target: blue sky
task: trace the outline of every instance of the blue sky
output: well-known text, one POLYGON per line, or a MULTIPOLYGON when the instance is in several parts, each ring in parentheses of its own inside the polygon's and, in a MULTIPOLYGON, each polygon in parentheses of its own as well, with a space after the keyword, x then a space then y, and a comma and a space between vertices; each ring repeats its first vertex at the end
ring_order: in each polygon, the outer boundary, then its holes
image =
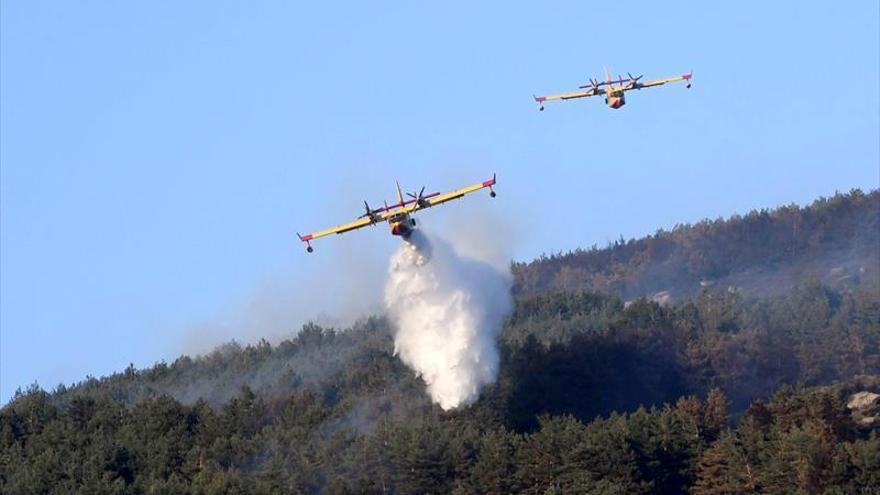
POLYGON ((739 2, 564 3, 416 2, 33 2, 0 3, 0 374, 0 403, 34 380, 48 387, 205 349, 232 337, 242 341, 288 334, 316 315, 358 314, 378 303, 386 260, 398 241, 379 228, 319 241, 313 256, 306 255, 293 234, 333 225, 359 214, 362 200, 392 199, 394 179, 411 188, 447 189, 498 174, 498 199, 479 195, 421 217, 426 226, 465 245, 487 245, 516 260, 652 233, 657 228, 792 202, 802 204, 837 190, 880 187, 880 9, 877 2, 739 2), (651 78, 694 70, 694 88, 672 85, 632 94, 621 111, 604 108, 600 100, 567 102, 537 113, 530 94, 570 90, 601 73, 603 65, 651 78))

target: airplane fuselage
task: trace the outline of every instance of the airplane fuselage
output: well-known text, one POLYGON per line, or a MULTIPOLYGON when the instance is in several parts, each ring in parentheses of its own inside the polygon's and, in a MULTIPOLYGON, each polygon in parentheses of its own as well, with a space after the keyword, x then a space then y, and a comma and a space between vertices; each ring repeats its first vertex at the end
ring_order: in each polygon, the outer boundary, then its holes
POLYGON ((618 92, 609 92, 605 100, 606 104, 613 109, 617 109, 625 105, 625 99, 624 92, 620 91, 618 92))
POLYGON ((416 223, 415 219, 407 214, 397 214, 388 219, 392 235, 399 236, 405 239, 411 235, 415 227, 416 223))

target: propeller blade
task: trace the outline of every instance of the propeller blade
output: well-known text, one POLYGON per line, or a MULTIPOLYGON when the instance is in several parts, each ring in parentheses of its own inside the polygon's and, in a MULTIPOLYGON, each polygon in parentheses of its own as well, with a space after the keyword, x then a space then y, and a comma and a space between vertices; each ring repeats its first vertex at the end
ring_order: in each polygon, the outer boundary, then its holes
POLYGON ((581 86, 579 86, 579 89, 583 89, 590 88, 596 89, 597 87, 597 83, 592 78, 588 78, 588 80, 589 84, 581 86))

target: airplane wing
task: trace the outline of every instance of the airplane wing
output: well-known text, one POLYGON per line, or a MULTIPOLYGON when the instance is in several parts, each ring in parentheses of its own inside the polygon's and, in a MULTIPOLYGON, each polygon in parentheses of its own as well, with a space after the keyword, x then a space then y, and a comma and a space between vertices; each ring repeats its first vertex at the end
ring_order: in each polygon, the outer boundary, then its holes
POLYGON ((361 228, 376 223, 368 217, 364 217, 357 220, 330 228, 315 232, 311 234, 301 235, 297 233, 300 240, 307 243, 312 240, 332 234, 340 234, 361 228))
POLYGON ((430 198, 427 198, 421 205, 417 203, 413 203, 398 209, 392 211, 391 214, 402 213, 412 213, 424 209, 439 205, 446 202, 463 197, 467 194, 486 188, 490 188, 490 194, 493 198, 496 194, 492 188, 497 181, 493 173, 493 178, 450 192, 441 194, 437 194, 430 198))
MULTIPOLYGON (((426 200, 428 207, 432 207, 456 199, 460 198, 470 193, 486 188, 492 188, 496 182, 496 178, 494 174, 492 178, 454 191, 432 197, 426 200)), ((424 208, 417 205, 413 205, 417 209, 424 208)), ((494 189, 490 194, 494 197, 494 189)))
POLYGON ((647 81, 643 83, 637 83, 623 90, 627 90, 638 89, 642 88, 658 86, 674 82, 683 81, 683 80, 688 82, 688 88, 690 85, 690 81, 692 77, 692 72, 687 74, 683 74, 679 76, 664 78, 653 80, 647 81))
POLYGON ((564 100, 588 97, 605 94, 605 90, 601 88, 591 88, 584 91, 577 91, 566 93, 543 96, 535 96, 534 98, 537 103, 542 104, 547 101, 564 100))

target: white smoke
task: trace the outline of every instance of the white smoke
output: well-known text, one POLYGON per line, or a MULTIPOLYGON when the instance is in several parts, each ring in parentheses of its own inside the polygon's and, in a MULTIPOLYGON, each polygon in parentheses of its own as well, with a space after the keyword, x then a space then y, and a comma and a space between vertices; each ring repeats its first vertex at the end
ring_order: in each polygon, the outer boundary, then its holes
POLYGON ((395 353, 422 377, 433 400, 446 410, 469 404, 477 399, 481 386, 494 382, 497 376, 499 361, 497 342, 504 318, 512 308, 511 285, 512 277, 485 262, 462 256, 443 240, 429 237, 421 231, 415 231, 407 242, 398 249, 390 260, 389 275, 385 288, 385 305, 395 326, 395 353))

